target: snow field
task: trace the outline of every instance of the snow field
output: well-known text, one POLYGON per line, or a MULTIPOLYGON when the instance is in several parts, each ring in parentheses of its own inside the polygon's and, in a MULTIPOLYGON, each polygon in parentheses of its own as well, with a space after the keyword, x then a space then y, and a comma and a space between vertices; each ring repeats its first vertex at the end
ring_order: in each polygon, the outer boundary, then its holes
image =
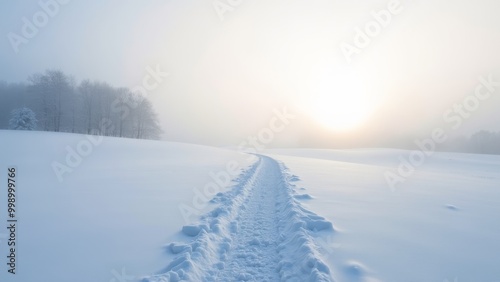
POLYGON ((272 157, 286 164, 289 169, 300 176, 299 187, 306 187, 313 200, 303 201, 304 207, 329 219, 335 223, 335 232, 322 243, 320 249, 335 281, 358 282, 384 281, 388 282, 409 281, 413 282, 474 281, 496 282, 500 276, 500 270, 496 265, 500 258, 500 223, 500 156, 436 152, 396 189, 392 189, 385 179, 384 172, 398 168, 400 158, 408 158, 412 151, 391 149, 357 149, 349 150, 305 149, 274 149, 265 151, 272 157))
MULTIPOLYGON (((272 157, 258 157, 210 147, 176 143, 113 138, 105 137, 60 183, 50 164, 55 161, 64 162, 68 146, 74 147, 89 136, 74 134, 0 130, 0 167, 17 167, 19 229, 18 236, 18 273, 14 276, 0 270, 0 281, 13 282, 35 281, 72 282, 102 281, 121 282, 186 280, 193 281, 287 281, 389 282, 498 281, 500 270, 497 266, 500 259, 500 220, 500 156, 435 152, 397 189, 391 190, 383 176, 385 171, 397 168, 401 157, 407 158, 411 151, 388 149, 329 150, 292 149, 268 150, 272 157), (247 170, 227 182, 228 164, 235 162, 247 170), (187 221, 180 209, 184 203, 196 210, 187 221), (205 193, 205 187, 216 185, 219 193, 205 193)), ((7 257, 5 242, 7 229, 0 231, 0 257, 7 257)), ((4 185, 0 194, 0 207, 5 207, 6 195, 4 185)), ((6 223, 5 212, 0 214, 0 220, 6 223)))
POLYGON ((295 186, 292 182, 299 179, 295 176, 290 174, 285 167, 269 157, 259 156, 259 160, 252 166, 238 177, 236 185, 230 191, 217 194, 211 201, 220 205, 202 217, 199 224, 184 226, 181 231, 188 237, 194 237, 192 241, 187 243, 173 243, 169 245, 170 252, 178 255, 160 274, 144 278, 142 282, 178 281, 182 280, 193 281, 331 281, 330 270, 320 256, 313 236, 318 236, 318 232, 333 232, 333 225, 323 218, 303 208, 296 198, 295 186))
MULTIPOLYGON (((171 255, 166 254, 163 245, 167 242, 175 240, 181 227, 186 224, 179 209, 180 203, 191 203, 196 191, 212 181, 210 172, 224 171, 228 162, 236 161, 243 167, 249 166, 248 155, 211 147, 178 143, 104 137, 101 143, 88 155, 60 183, 50 164, 54 161, 64 162, 67 153, 66 146, 74 147, 82 140, 87 140, 87 135, 28 131, 10 131, 0 130, 0 167, 16 166, 18 171, 17 179, 19 188, 17 192, 19 221, 18 240, 18 272, 15 276, 8 273, 3 265, 7 250, 5 241, 2 236, 9 230, 0 230, 0 281, 11 282, 40 281, 63 282, 67 281, 78 282, 98 281, 111 282, 136 282, 144 275, 162 269, 171 259, 171 255)), ((5 226, 6 185, 0 183, 0 220, 5 226)), ((204 213, 213 208, 207 205, 206 209, 199 212, 204 213)), ((1 171, 0 180, 7 176, 1 171)), ((222 192, 231 187, 221 187, 222 192)))

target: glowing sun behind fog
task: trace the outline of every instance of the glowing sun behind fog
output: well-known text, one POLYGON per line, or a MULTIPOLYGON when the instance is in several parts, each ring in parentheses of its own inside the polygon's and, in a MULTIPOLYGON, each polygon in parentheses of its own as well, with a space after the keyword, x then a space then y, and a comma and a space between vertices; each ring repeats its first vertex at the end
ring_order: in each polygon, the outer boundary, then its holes
POLYGON ((332 67, 322 69, 312 76, 310 90, 308 97, 301 102, 303 110, 314 120, 326 128, 333 131, 346 131, 353 130, 360 126, 367 120, 374 110, 375 106, 369 95, 362 77, 357 73, 350 69, 344 69, 332 67))

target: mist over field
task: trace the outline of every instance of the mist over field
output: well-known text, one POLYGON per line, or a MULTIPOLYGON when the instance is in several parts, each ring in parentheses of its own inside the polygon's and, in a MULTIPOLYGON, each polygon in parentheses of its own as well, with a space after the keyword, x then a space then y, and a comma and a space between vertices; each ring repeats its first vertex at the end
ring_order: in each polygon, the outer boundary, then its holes
POLYGON ((190 1, 176 0, 22 0, 0 2, 0 154, 0 282, 50 281, 54 282, 287 281, 334 282, 500 282, 500 170, 500 0, 411 1, 407 0, 275 0, 271 1, 231 0, 190 1))
MULTIPOLYGON (((268 125, 274 109, 286 108, 297 117, 269 146, 340 148, 363 147, 389 147, 416 148, 413 140, 427 138, 436 127, 443 128, 449 137, 442 149, 466 150, 467 142, 461 139, 483 130, 498 132, 499 106, 500 21, 496 15, 500 4, 494 0, 468 1, 368 1, 364 2, 334 1, 295 2, 279 1, 260 3, 249 1, 191 3, 179 1, 105 1, 46 1, 36 2, 10 1, 2 4, 0 32, 5 35, 0 47, 3 67, 0 71, 0 81, 29 84, 29 76, 49 70, 59 70, 73 79, 75 89, 84 80, 104 82, 115 88, 127 87, 137 92, 152 71, 167 74, 158 81, 146 81, 151 89, 142 92, 152 103, 162 130, 161 139, 219 146, 236 146, 268 125), (467 100, 482 86, 483 99, 467 100)), ((7 113, 14 105, 4 105, 7 113)))

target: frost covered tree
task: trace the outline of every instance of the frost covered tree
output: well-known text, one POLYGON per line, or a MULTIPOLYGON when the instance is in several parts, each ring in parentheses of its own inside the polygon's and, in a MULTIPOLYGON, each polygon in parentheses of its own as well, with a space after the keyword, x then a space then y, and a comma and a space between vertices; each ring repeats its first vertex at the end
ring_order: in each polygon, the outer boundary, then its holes
POLYGON ((46 131, 50 131, 61 132, 67 125, 62 122, 72 120, 68 117, 71 106, 71 97, 74 91, 71 77, 59 70, 48 70, 43 74, 34 74, 29 78, 30 84, 30 90, 38 94, 41 104, 40 118, 42 128, 46 131))
POLYGON ((13 110, 11 114, 11 118, 9 121, 9 129, 18 130, 35 130, 37 126, 37 121, 35 113, 30 109, 26 107, 24 107, 13 110))
POLYGON ((45 131, 66 132, 92 134, 130 138, 153 139, 159 139, 161 131, 157 115, 150 100, 126 87, 114 87, 105 82, 85 80, 78 83, 72 77, 59 70, 48 70, 43 73, 34 74, 28 78, 28 84, 20 83, 8 83, 0 81, 0 129, 17 128, 19 125, 11 126, 9 124, 11 110, 26 107, 36 113, 36 128, 45 131))

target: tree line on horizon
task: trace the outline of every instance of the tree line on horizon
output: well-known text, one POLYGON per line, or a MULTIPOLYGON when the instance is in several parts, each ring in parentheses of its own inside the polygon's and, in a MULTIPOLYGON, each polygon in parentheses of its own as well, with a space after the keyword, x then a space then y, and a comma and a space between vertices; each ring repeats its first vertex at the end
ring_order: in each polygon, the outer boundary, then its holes
POLYGON ((461 136, 446 142, 441 148, 444 151, 460 152, 482 154, 500 154, 500 132, 491 131, 487 130, 480 130, 468 137, 464 136, 461 136))
MULTIPOLYGON (((8 83, 0 80, 0 129, 7 129, 12 128, 11 122, 15 114, 23 113, 25 117, 30 115, 25 112, 26 107, 34 113, 36 124, 32 129, 44 131, 77 133, 143 139, 159 139, 162 132, 158 120, 157 115, 150 100, 124 87, 113 87, 105 82, 85 80, 78 83, 70 76, 59 70, 47 70, 43 73, 33 74, 27 79, 27 83, 8 83)), ((463 136, 447 141, 437 148, 442 151, 448 151, 487 154, 500 154, 500 132, 481 130, 468 137, 463 136)))
POLYGON ((78 83, 70 76, 59 70, 47 70, 43 73, 34 74, 30 76, 27 83, 8 83, 0 81, 0 129, 8 129, 12 113, 16 110, 22 108, 28 108, 34 112, 37 122, 35 130, 58 132, 64 132, 110 136, 143 139, 159 139, 162 132, 158 120, 157 115, 150 100, 124 87, 113 87, 105 82, 85 80, 78 83))

